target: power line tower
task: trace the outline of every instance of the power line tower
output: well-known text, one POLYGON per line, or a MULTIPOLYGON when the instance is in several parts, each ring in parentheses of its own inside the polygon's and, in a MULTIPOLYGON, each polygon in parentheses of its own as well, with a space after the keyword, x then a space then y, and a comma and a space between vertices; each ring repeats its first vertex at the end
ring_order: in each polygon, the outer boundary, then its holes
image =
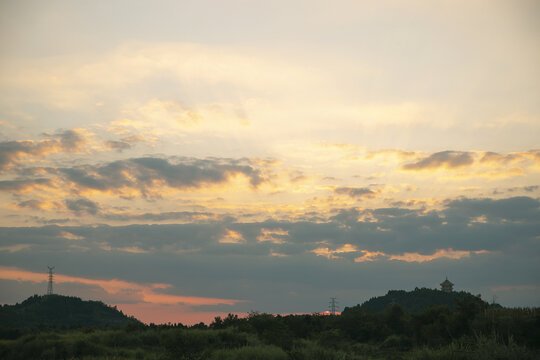
POLYGON ((50 267, 48 266, 49 271, 48 278, 48 282, 47 295, 52 295, 53 293, 53 271, 54 267, 50 267))
POLYGON ((332 315, 336 315, 336 309, 339 308, 338 303, 335 297, 331 297, 333 298, 330 298, 329 307, 331 316, 332 315))

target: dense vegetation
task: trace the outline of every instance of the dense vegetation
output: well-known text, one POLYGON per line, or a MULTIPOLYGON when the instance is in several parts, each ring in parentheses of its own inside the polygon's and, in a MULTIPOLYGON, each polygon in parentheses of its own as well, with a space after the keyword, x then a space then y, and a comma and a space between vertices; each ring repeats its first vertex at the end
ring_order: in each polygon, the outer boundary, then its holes
POLYGON ((0 326, 4 328, 18 329, 33 328, 65 328, 90 327, 123 326, 130 322, 139 322, 135 318, 127 316, 120 311, 99 301, 84 301, 79 298, 59 295, 47 295, 41 296, 35 295, 23 301, 22 303, 13 305, 4 305, 0 307, 0 326))
POLYGON ((417 288, 413 291, 395 290, 390 290, 386 295, 372 298, 361 305, 359 305, 363 310, 380 312, 394 304, 398 304, 406 311, 412 313, 420 313, 425 311, 430 307, 440 305, 446 305, 451 308, 457 305, 459 299, 473 296, 471 294, 463 291, 459 292, 447 292, 426 288, 417 288))
POLYGON ((245 319, 231 314, 225 318, 217 318, 208 326, 203 324, 187 327, 180 324, 158 325, 146 325, 136 322, 130 322, 122 327, 95 328, 91 327, 68 330, 42 330, 30 329, 22 330, 16 338, 0 339, 0 358, 5 359, 222 359, 289 359, 293 360, 432 359, 538 359, 540 355, 540 309, 508 309, 490 305, 475 296, 466 296, 458 299, 454 306, 438 305, 419 313, 408 312, 397 303, 380 312, 369 311, 359 306, 345 309, 341 316, 303 315, 277 316, 268 314, 252 313, 245 319))

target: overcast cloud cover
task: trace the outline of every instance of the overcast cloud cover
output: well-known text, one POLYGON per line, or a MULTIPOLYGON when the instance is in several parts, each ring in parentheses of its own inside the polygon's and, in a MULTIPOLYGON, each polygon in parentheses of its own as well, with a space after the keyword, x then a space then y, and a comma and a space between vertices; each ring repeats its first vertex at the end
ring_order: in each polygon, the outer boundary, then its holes
POLYGON ((0 3, 0 303, 14 303, 46 290, 46 266, 56 266, 56 293, 103 300, 147 322, 197 323, 230 312, 312 313, 325 311, 329 297, 338 297, 341 306, 352 306, 392 289, 437 288, 446 276, 460 289, 509 306, 540 306, 540 84, 540 47, 539 6, 537 1, 308 1, 163 1, 158 4, 142 1, 75 2, 7 1, 0 3))

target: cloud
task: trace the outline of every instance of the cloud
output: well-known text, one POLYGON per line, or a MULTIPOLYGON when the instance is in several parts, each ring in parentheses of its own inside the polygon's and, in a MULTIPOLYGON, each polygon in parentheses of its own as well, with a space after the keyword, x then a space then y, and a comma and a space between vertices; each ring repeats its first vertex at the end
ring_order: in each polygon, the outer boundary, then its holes
MULTIPOLYGON (((260 256, 269 256, 272 252, 291 256, 310 253, 315 249, 327 249, 327 253, 336 256, 342 256, 332 252, 348 244, 356 247, 358 251, 381 252, 389 256, 418 253, 430 255, 442 249, 457 251, 504 251, 519 245, 533 244, 536 237, 540 235, 540 200, 529 197, 516 197, 501 199, 479 198, 463 198, 448 200, 439 204, 440 209, 434 210, 391 207, 366 209, 358 208, 344 208, 331 210, 333 215, 326 219, 241 222, 223 214, 201 211, 133 212, 105 206, 83 197, 66 199, 61 207, 86 221, 111 222, 133 221, 146 223, 151 222, 174 221, 177 225, 140 225, 129 227, 76 227, 52 228, 48 230, 61 229, 50 235, 50 239, 60 247, 62 237, 60 230, 86 238, 79 245, 94 249, 101 247, 100 243, 107 243, 111 250, 119 250, 136 247, 145 251, 159 252, 164 251, 205 251, 216 254, 229 254, 233 249, 222 244, 238 244, 234 251, 260 256)), ((39 227, 26 239, 18 238, 19 231, 3 229, 0 233, 4 245, 26 244, 43 246, 50 242, 36 243, 34 238, 41 238, 39 227)), ((358 252, 356 258, 364 256, 358 252)))
POLYGON ((467 151, 445 151, 433 153, 416 159, 412 162, 403 164, 399 168, 406 171, 417 171, 443 169, 450 170, 461 170, 455 175, 459 178, 470 177, 485 177, 493 179, 515 176, 524 176, 526 169, 537 168, 540 163, 539 150, 532 150, 525 152, 513 152, 506 154, 501 154, 493 152, 467 151))
POLYGON ((84 147, 87 141, 83 130, 67 130, 52 134, 43 134, 50 139, 37 141, 29 140, 12 141, 0 142, 0 172, 6 170, 15 165, 20 163, 24 158, 41 158, 53 153, 64 152, 72 153, 81 151, 84 147))
POLYGON ((357 262, 374 261, 388 256, 386 255, 385 253, 380 251, 376 251, 360 250, 361 256, 354 258, 354 261, 357 262))
POLYGON ((513 222, 525 224, 528 223, 538 223, 540 218, 540 201, 527 196, 520 196, 496 200, 488 198, 473 199, 465 198, 449 201, 447 204, 447 208, 444 213, 449 220, 463 221, 466 219, 475 219, 484 216, 490 222, 513 222))
POLYGON ((504 155, 498 153, 492 152, 485 152, 482 156, 479 161, 481 163, 494 163, 500 165, 500 164, 504 164, 516 162, 523 161, 523 157, 516 153, 512 153, 504 155))
MULTIPOLYGON (((134 135, 126 136, 118 140, 108 140, 103 142, 106 149, 112 150, 116 151, 120 153, 126 150, 132 149, 135 144, 141 142, 155 143, 157 140, 157 138, 152 136, 144 136, 140 134, 134 135)), ((109 129, 110 130, 115 130, 112 132, 121 133, 128 133, 131 131, 125 130, 125 131, 119 128, 109 129)))
MULTIPOLYGON (((243 301, 241 300, 226 299, 203 297, 187 296, 167 294, 159 292, 162 289, 167 289, 172 285, 159 283, 143 284, 114 279, 96 279, 64 275, 62 274, 55 274, 54 279, 55 283, 77 283, 85 285, 91 285, 101 287, 107 294, 120 294, 124 293, 129 295, 129 300, 136 298, 141 302, 157 304, 182 304, 198 306, 207 305, 217 305, 219 304, 232 305, 243 301)), ((0 279, 21 281, 40 282, 45 281, 45 274, 22 270, 17 268, 0 266, 0 279)))
POLYGON ((99 204, 88 199, 81 198, 79 199, 66 199, 64 202, 67 208, 72 211, 79 216, 84 215, 97 215, 100 210, 99 204))
POLYGON ((402 165, 401 168, 405 170, 416 171, 438 169, 438 168, 455 169, 462 168, 473 164, 474 160, 473 154, 469 152, 455 151, 441 151, 443 152, 438 152, 410 163, 402 165))
POLYGON ((22 201, 14 205, 18 208, 27 208, 35 210, 45 210, 58 209, 62 207, 60 203, 56 201, 42 200, 37 200, 34 199, 30 200, 22 201))
POLYGON ((276 244, 282 244, 286 242, 286 240, 289 236, 289 231, 281 228, 268 229, 266 228, 261 228, 261 234, 256 238, 260 242, 268 242, 276 244))
MULTIPOLYGON (((343 300, 352 305, 363 300, 369 290, 384 293, 389 289, 413 288, 417 286, 437 286, 446 275, 462 289, 533 283, 538 272, 538 237, 540 233, 539 201, 528 196, 504 199, 468 198, 453 199, 441 204, 438 210, 387 208, 361 209, 336 209, 334 218, 317 222, 270 220, 244 223, 229 219, 181 224, 112 226, 107 225, 22 227, 0 228, 0 237, 4 251, 0 251, 0 262, 5 266, 28 266, 39 271, 43 259, 61 269, 77 269, 79 277, 90 279, 109 279, 111 273, 126 282, 140 284, 168 283, 172 288, 152 290, 157 294, 178 295, 185 293, 209 298, 250 300, 249 306, 238 303, 234 311, 244 312, 254 308, 266 311, 316 311, 321 298, 341 288, 343 300), (292 301, 287 295, 291 290, 299 294, 299 300, 292 301), (150 271, 134 272, 142 265, 150 271)), ((129 296, 121 291, 105 298, 141 300, 144 291, 137 290, 129 296)), ((168 299, 161 298, 160 302, 167 303, 168 299)))
POLYGON ((529 186, 524 186, 512 187, 504 189, 498 189, 493 190, 493 195, 496 195, 501 194, 505 192, 513 193, 518 192, 533 193, 539 190, 540 186, 538 185, 527 185, 529 186))
MULTIPOLYGON (((86 198, 78 198, 74 199, 68 199, 64 200, 65 208, 77 216, 84 216, 93 215, 102 220, 123 222, 130 221, 157 222, 174 220, 188 222, 207 221, 211 220, 216 221, 222 219, 222 217, 209 212, 183 211, 157 212, 144 212, 140 213, 120 210, 113 208, 105 209, 99 204, 86 198)), ((26 202, 34 205, 35 201, 31 200, 26 202)), ((36 206, 46 206, 40 204, 43 202, 37 202, 36 206)))
MULTIPOLYGON (((229 90, 251 93, 255 91, 283 90, 283 85, 287 84, 293 88, 304 88, 321 77, 319 73, 307 68, 299 61, 285 61, 271 52, 259 53, 237 47, 228 47, 190 43, 157 43, 129 42, 105 53, 98 53, 93 57, 82 55, 58 56, 53 63, 39 59, 17 59, 18 61, 5 61, 5 83, 11 85, 10 88, 23 89, 36 100, 61 109, 74 109, 90 105, 95 106, 96 99, 108 98, 111 93, 124 95, 134 88, 138 91, 138 86, 153 78, 166 76, 171 83, 181 84, 183 89, 188 89, 200 97, 216 86, 229 90)), ((170 95, 177 98, 178 90, 170 95)))
POLYGON ((28 249, 32 246, 28 244, 16 244, 18 245, 4 246, 0 246, 0 252, 2 251, 6 251, 10 253, 12 253, 28 249))
POLYGON ((43 188, 52 186, 52 183, 50 179, 42 178, 35 179, 28 179, 8 180, 4 180, 0 181, 0 191, 4 191, 16 193, 20 193, 27 192, 31 190, 43 188))
POLYGON ((525 152, 513 152, 506 154, 501 154, 493 152, 487 152, 483 153, 478 163, 498 169, 503 169, 511 165, 515 165, 512 169, 516 168, 519 169, 529 167, 538 170, 540 167, 540 150, 533 149, 525 152))
POLYGON ((347 195, 351 197, 352 198, 372 198, 376 196, 377 192, 365 187, 337 187, 333 189, 334 193, 342 195, 347 195))
POLYGON ((59 236, 65 239, 74 240, 82 240, 86 239, 82 236, 76 235, 66 231, 61 231, 59 236))
POLYGON ((207 212, 180 211, 164 212, 130 213, 132 212, 115 212, 110 211, 106 212, 101 212, 101 218, 116 221, 166 221, 170 220, 193 221, 218 220, 220 217, 214 214, 207 212))
POLYGON ((364 158, 369 160, 380 157, 387 158, 396 158, 399 160, 406 160, 417 157, 418 153, 417 152, 392 149, 382 149, 384 150, 370 151, 364 158))
POLYGON ((312 252, 318 256, 322 256, 326 257, 330 259, 336 259, 340 258, 342 254, 359 252, 358 251, 357 246, 349 244, 344 244, 344 245, 336 249, 330 249, 327 247, 319 247, 315 249, 311 250, 311 252, 312 252))
POLYGON ((428 254, 412 253, 406 253, 393 255, 385 253, 381 251, 375 251, 361 250, 362 255, 354 259, 355 262, 360 262, 382 260, 380 259, 397 260, 412 263, 412 262, 421 263, 442 259, 452 259, 456 260, 470 257, 473 254, 489 254, 489 251, 485 250, 472 251, 456 250, 450 249, 440 249, 428 254))
POLYGON ((226 244, 236 244, 245 243, 245 239, 241 233, 230 229, 225 229, 225 231, 221 238, 219 239, 219 243, 226 244))
POLYGON ((28 201, 23 201, 17 204, 16 206, 20 208, 26 208, 37 209, 42 209, 43 203, 42 201, 34 200, 26 200, 28 201))
MULTIPOLYGON (((109 131, 117 134, 134 133, 144 134, 152 137, 167 138, 173 135, 188 133, 214 134, 219 133, 229 133, 233 127, 240 131, 250 124, 242 105, 224 102, 208 103, 201 103, 190 106, 183 105, 175 101, 152 99, 144 103, 131 104, 122 112, 122 117, 111 122, 108 127, 109 131)), ((121 145, 112 143, 108 145, 121 145)))
POLYGON ((473 254, 486 254, 490 252, 486 250, 470 251, 458 251, 451 249, 442 249, 438 250, 431 254, 406 253, 399 255, 393 255, 389 256, 389 260, 398 260, 408 262, 417 262, 419 263, 431 261, 443 258, 452 259, 460 259, 465 257, 469 257, 473 254))
POLYGON ((130 148, 132 147, 130 143, 122 141, 117 141, 109 140, 111 141, 107 141, 104 143, 106 148, 120 152, 122 152, 124 150, 132 149, 130 148))
POLYGON ((515 291, 530 290, 534 290, 539 291, 540 289, 540 285, 509 285, 503 286, 505 285, 501 286, 498 286, 493 288, 494 291, 505 291, 503 292, 510 291, 515 291))
POLYGON ((88 165, 69 168, 59 168, 50 171, 61 176, 66 182, 70 183, 79 190, 89 189, 104 192, 123 193, 128 195, 134 191, 143 196, 159 196, 159 192, 154 194, 153 189, 166 185, 171 188, 185 190, 200 188, 210 185, 223 184, 233 177, 239 175, 245 176, 253 187, 256 187, 265 181, 260 171, 251 165, 248 160, 216 159, 203 159, 183 158, 178 160, 148 157, 114 161, 104 165, 88 165))
POLYGON ((62 131, 58 133, 52 134, 45 134, 54 139, 58 139, 60 145, 60 149, 65 152, 71 152, 71 153, 80 151, 83 148, 87 141, 82 130, 68 130, 62 131))

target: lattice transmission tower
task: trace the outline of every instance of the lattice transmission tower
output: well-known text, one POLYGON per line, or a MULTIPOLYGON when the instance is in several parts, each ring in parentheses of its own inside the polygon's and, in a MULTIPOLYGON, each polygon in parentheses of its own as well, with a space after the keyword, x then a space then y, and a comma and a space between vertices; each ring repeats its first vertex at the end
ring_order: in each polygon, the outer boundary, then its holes
POLYGON ((52 295, 53 293, 53 271, 54 267, 50 267, 48 266, 49 271, 48 276, 48 282, 47 295, 52 295))
POLYGON ((329 307, 331 316, 332 315, 336 315, 336 310, 339 308, 338 303, 335 297, 331 297, 333 298, 330 298, 329 307))

